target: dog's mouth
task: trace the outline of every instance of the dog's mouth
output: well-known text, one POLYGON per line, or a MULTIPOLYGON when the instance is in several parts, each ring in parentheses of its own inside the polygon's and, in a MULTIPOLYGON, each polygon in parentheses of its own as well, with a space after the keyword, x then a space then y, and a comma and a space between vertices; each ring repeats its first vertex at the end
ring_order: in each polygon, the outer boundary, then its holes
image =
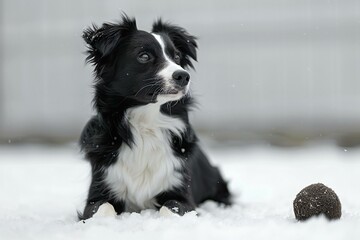
POLYGON ((167 91, 166 91, 162 94, 177 94, 181 91, 180 90, 172 89, 167 91))
POLYGON ((180 93, 180 92, 184 94, 185 94, 185 89, 181 90, 175 89, 170 89, 168 90, 164 90, 157 92, 151 92, 147 93, 148 96, 163 95, 175 95, 180 93))
POLYGON ((155 103, 158 102, 163 103, 171 101, 175 101, 180 99, 187 94, 188 90, 189 90, 188 87, 180 87, 182 88, 175 87, 171 87, 169 88, 161 88, 163 89, 148 92, 145 96, 143 95, 145 97, 143 100, 147 99, 146 100, 151 103, 155 103))

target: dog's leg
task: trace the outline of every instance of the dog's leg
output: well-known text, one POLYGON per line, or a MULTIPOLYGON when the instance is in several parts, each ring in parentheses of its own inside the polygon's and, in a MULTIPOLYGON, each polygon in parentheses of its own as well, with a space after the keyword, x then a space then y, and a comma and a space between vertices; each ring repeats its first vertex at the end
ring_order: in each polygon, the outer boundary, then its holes
POLYGON ((231 205, 232 201, 232 197, 230 191, 229 191, 227 182, 223 178, 221 173, 219 169, 211 164, 207 157, 198 146, 194 147, 191 166, 191 181, 190 185, 192 190, 193 197, 197 205, 207 200, 213 200, 219 203, 227 205, 231 205))
POLYGON ((123 212, 125 208, 125 203, 122 201, 117 201, 110 197, 110 193, 101 181, 97 180, 93 178, 89 191, 88 196, 85 207, 83 213, 79 213, 78 216, 80 220, 85 220, 92 217, 104 217, 109 216, 113 217, 123 212))

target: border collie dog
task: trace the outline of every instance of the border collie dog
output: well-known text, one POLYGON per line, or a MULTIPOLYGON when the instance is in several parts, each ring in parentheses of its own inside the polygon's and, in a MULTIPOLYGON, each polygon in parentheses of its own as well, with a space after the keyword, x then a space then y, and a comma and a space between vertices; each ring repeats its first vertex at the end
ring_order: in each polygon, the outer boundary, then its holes
POLYGON ((188 114, 193 102, 189 94, 190 76, 186 69, 193 66, 191 60, 196 60, 197 39, 182 28, 159 20, 154 23, 151 32, 137 30, 136 21, 124 15, 119 23, 104 23, 100 28, 94 25, 84 31, 83 37, 88 47, 87 61, 94 65, 95 83, 95 95, 93 101, 96 115, 91 118, 83 130, 80 142, 82 151, 91 165, 92 177, 84 211, 78 215, 80 219, 87 219, 96 216, 114 216, 126 211, 140 211, 144 209, 159 209, 161 214, 177 214, 181 215, 194 210, 197 205, 209 199, 228 205, 230 204, 230 195, 227 185, 217 168, 212 166, 199 146, 197 137, 189 122, 188 114))

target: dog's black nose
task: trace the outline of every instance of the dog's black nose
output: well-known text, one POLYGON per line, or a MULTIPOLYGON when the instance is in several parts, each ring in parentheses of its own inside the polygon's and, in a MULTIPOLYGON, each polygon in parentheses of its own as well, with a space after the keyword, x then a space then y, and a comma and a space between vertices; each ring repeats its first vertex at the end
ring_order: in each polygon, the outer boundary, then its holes
POLYGON ((183 70, 178 70, 174 72, 172 76, 175 81, 179 86, 183 87, 187 85, 189 83, 190 77, 189 73, 183 70))

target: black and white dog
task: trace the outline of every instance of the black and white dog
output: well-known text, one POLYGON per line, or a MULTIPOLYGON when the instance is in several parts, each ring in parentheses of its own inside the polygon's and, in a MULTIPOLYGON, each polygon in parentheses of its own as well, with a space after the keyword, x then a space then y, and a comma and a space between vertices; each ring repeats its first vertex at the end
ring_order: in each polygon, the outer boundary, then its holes
POLYGON ((185 29, 160 21, 154 22, 151 34, 137 29, 135 19, 131 19, 124 15, 119 23, 105 23, 100 28, 93 26, 84 31, 83 37, 89 47, 87 60, 95 66, 95 86, 94 107, 97 113, 85 126, 80 141, 81 147, 92 168, 92 178, 84 212, 79 214, 80 219, 87 219, 93 216, 114 215, 127 211, 139 211, 143 209, 160 209, 160 214, 176 213, 180 215, 193 210, 199 204, 209 199, 228 205, 230 201, 230 195, 227 186, 218 169, 212 166, 198 145, 196 136, 189 122, 188 113, 193 101, 189 95, 190 75, 185 69, 192 66, 191 59, 196 60, 196 38, 188 34, 185 29))

